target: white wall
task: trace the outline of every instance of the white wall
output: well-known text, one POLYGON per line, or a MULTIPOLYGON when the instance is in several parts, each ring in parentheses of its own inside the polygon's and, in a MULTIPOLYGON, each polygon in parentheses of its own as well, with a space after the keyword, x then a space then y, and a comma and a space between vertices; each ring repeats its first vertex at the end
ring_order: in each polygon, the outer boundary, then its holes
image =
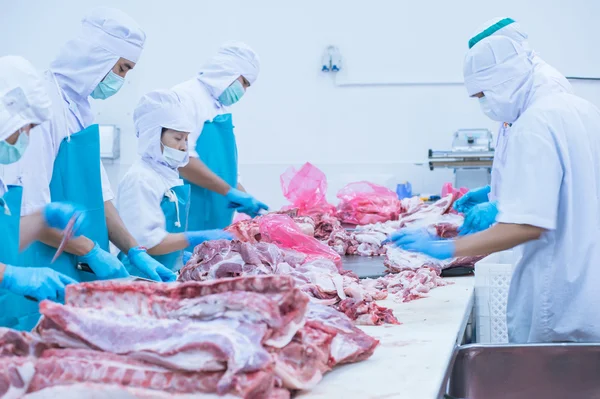
MULTIPOLYGON (((325 46, 339 44, 348 71, 361 64, 361 76, 351 75, 354 80, 375 81, 386 71, 386 76, 392 75, 386 65, 437 63, 437 70, 461 70, 454 56, 451 66, 447 57, 436 57, 447 52, 448 43, 443 40, 451 29, 454 37, 464 36, 458 48, 464 52, 469 34, 489 17, 511 15, 538 32, 549 32, 548 26, 556 26, 555 34, 545 40, 531 36, 531 43, 546 48, 578 49, 576 54, 597 54, 597 42, 593 35, 585 35, 574 44, 571 36, 563 37, 560 32, 591 25, 599 7, 596 0, 553 1, 549 0, 507 0, 501 3, 476 0, 432 0, 425 2, 398 0, 342 0, 293 2, 272 0, 237 1, 91 0, 0 0, 0 48, 2 54, 22 54, 43 70, 63 43, 77 32, 80 20, 87 10, 96 5, 118 6, 136 19, 147 32, 147 44, 139 64, 128 76, 125 88, 112 99, 94 104, 99 123, 114 123, 122 128, 121 160, 107 167, 114 186, 127 168, 136 158, 136 144, 131 117, 133 109, 141 95, 152 89, 169 87, 192 76, 203 62, 227 39, 244 40, 260 54, 262 65, 260 78, 234 110, 234 114, 243 182, 252 193, 277 208, 285 202, 280 192, 278 176, 289 166, 311 161, 324 169, 330 181, 330 197, 335 197, 335 191, 349 181, 365 179, 393 186, 397 181, 410 180, 416 192, 438 192, 443 182, 452 179, 450 171, 429 171, 426 166, 414 166, 414 162, 425 162, 428 148, 443 149, 450 147, 451 135, 458 128, 486 127, 494 130, 494 125, 480 111, 476 101, 469 99, 461 85, 409 85, 338 87, 331 75, 320 72, 320 59, 325 46), (364 69, 364 57, 378 58, 367 51, 369 40, 385 51, 370 76, 364 69)), ((597 83, 575 82, 574 87, 580 95, 600 105, 600 87, 597 83)), ((587 72, 598 57, 581 58, 587 72)))

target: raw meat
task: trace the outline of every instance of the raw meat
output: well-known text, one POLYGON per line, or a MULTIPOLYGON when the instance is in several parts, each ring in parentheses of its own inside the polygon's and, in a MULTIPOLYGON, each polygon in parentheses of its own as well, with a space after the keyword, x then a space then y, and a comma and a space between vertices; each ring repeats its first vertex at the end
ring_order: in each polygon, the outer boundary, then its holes
POLYGON ((451 208, 454 201, 454 196, 451 194, 443 198, 432 204, 425 204, 415 207, 412 213, 406 213, 400 216, 399 220, 401 223, 402 227, 422 227, 423 224, 426 225, 434 224, 440 216, 448 212, 451 208))
POLYGON ((374 302, 369 302, 352 298, 348 298, 343 300, 334 307, 354 321, 359 325, 401 324, 393 314, 392 310, 378 305, 374 302))
MULTIPOLYGON (((172 393, 215 393, 223 372, 211 372, 199 373, 174 371, 127 357, 109 353, 88 350, 66 349, 58 350, 46 350, 43 355, 37 362, 35 368, 35 375, 30 385, 29 392, 33 392, 57 385, 70 385, 84 382, 120 385, 136 388, 143 388, 172 393)), ((245 398, 256 398, 263 397, 268 394, 273 386, 274 380, 272 372, 267 370, 246 374, 238 374, 234 379, 232 393, 245 398)))
POLYGON ((356 253, 357 248, 359 244, 352 233, 343 228, 338 218, 330 214, 322 214, 324 215, 315 216, 316 223, 315 228, 315 238, 327 244, 339 254, 341 255, 352 254, 356 253))
POLYGON ((0 328, 0 357, 9 356, 39 356, 46 347, 48 346, 38 338, 38 337, 26 332, 18 331, 6 328, 0 328))
POLYGON ((342 222, 358 225, 363 225, 397 219, 401 211, 401 204, 396 193, 382 186, 363 181, 349 184, 340 190, 336 195, 340 200, 337 215, 342 222))
POLYGON ((427 267, 433 269, 438 273, 443 270, 455 267, 469 267, 474 268, 474 264, 486 256, 476 256, 453 258, 446 260, 441 260, 435 259, 421 253, 406 251, 396 247, 389 247, 384 260, 384 264, 390 273, 397 273, 406 270, 416 270, 422 267, 427 267))
POLYGON ((175 285, 138 282, 121 283, 106 281, 69 285, 66 290, 66 304, 79 307, 112 308, 129 314, 178 319, 208 320, 219 319, 230 319, 248 323, 262 323, 269 327, 264 338, 264 343, 270 346, 281 347, 285 346, 302 326, 309 299, 295 286, 292 278, 288 276, 252 276, 231 279, 201 282, 188 282, 175 285))
POLYGON ((326 331, 335 332, 335 336, 332 341, 328 365, 332 367, 338 364, 358 362, 366 359, 370 357, 379 343, 375 338, 371 337, 355 326, 351 320, 344 314, 330 307, 311 303, 307 315, 307 326, 320 329, 326 331))
MULTIPOLYGON (((199 394, 177 394, 160 392, 155 390, 139 388, 133 388, 120 385, 97 384, 91 383, 79 383, 77 384, 62 386, 54 386, 36 392, 30 393, 22 397, 24 399, 54 399, 58 398, 65 399, 167 399, 198 399, 199 394)), ((200 397, 203 399, 239 399, 239 397, 234 395, 225 395, 209 394, 203 393, 200 397)))
POLYGON ((189 371, 226 371, 218 385, 217 393, 227 393, 232 388, 236 374, 257 371, 270 367, 273 358, 262 347, 261 342, 266 332, 266 327, 259 325, 246 325, 233 320, 217 320, 198 323, 188 320, 159 319, 128 314, 114 309, 103 309, 102 312, 92 308, 80 308, 43 301, 40 305, 40 311, 44 318, 38 328, 41 337, 47 342, 69 348, 95 349, 128 356, 174 370, 189 371))
POLYGON ((35 358, 31 357, 9 356, 0 358, 0 397, 6 399, 21 398, 27 391, 35 372, 35 358))
POLYGON ((444 286, 450 284, 441 278, 436 270, 427 267, 423 267, 416 270, 405 270, 395 274, 389 274, 384 277, 378 279, 376 282, 387 289, 389 293, 393 294, 397 302, 407 302, 421 298, 426 297, 430 290, 434 288, 444 286))

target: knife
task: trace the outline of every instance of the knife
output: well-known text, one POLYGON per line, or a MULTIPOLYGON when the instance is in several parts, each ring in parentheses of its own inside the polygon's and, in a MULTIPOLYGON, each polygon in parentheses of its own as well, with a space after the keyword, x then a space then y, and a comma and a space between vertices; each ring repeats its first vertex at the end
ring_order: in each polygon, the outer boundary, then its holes
POLYGON ((57 258, 61 255, 65 248, 69 240, 73 237, 74 233, 73 229, 76 221, 80 215, 79 212, 75 212, 67 224, 63 232, 63 237, 57 250, 54 256, 51 261, 51 264, 55 262, 57 258))

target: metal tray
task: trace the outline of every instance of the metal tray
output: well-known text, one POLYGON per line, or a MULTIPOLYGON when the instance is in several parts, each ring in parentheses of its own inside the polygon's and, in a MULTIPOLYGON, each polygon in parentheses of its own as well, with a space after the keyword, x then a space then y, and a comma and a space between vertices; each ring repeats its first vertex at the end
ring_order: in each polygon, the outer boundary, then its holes
POLYGON ((584 344, 537 344, 535 345, 469 345, 458 347, 450 370, 448 387, 444 399, 531 399, 535 398, 546 399, 600 399, 600 345, 584 344))
POLYGON ((359 278, 377 278, 385 275, 385 271, 386 269, 383 263, 384 257, 380 256, 367 257, 361 256, 350 255, 342 257, 342 264, 345 270, 349 270, 357 274, 359 278))

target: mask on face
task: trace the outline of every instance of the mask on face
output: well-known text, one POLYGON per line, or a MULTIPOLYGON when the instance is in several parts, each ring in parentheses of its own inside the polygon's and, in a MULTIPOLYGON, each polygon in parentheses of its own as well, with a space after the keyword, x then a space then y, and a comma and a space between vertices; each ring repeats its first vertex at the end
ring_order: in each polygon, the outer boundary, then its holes
POLYGON ((163 156, 171 168, 176 169, 181 166, 184 162, 187 155, 187 151, 181 151, 170 147, 161 142, 161 144, 163 147, 163 156))
POLYGON ((503 122, 503 120, 497 118, 499 117, 491 107, 490 105, 487 97, 483 96, 478 99, 482 112, 491 119, 496 121, 503 122))
POLYGON ((29 143, 29 135, 21 130, 19 136, 15 144, 10 144, 4 140, 0 141, 0 164, 10 164, 16 162, 21 158, 27 147, 29 143))
POLYGON ((224 106, 229 106, 239 101, 245 93, 244 87, 240 81, 236 80, 219 96, 219 100, 224 106))
POLYGON ((115 94, 120 90, 124 83, 124 79, 112 71, 110 71, 106 77, 101 81, 90 95, 92 98, 97 99, 103 100, 108 98, 115 94))

